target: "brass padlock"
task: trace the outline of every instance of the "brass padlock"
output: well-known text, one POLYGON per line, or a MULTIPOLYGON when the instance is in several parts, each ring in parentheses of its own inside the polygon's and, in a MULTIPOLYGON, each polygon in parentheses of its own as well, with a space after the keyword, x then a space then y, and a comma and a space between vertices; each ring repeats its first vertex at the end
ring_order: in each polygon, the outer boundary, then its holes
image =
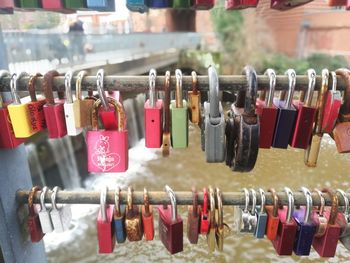
POLYGON ((91 96, 82 99, 82 95, 81 86, 84 78, 87 74, 87 72, 85 71, 80 71, 78 74, 76 82, 76 99, 74 102, 74 111, 76 124, 76 128, 84 128, 88 126, 91 126, 91 115, 92 107, 96 99, 94 98, 91 99, 91 96))
POLYGON ((210 226, 209 231, 207 235, 207 240, 209 251, 209 252, 213 252, 215 251, 216 243, 216 228, 217 226, 215 218, 215 195, 214 190, 210 185, 209 187, 209 192, 210 212, 210 226))
POLYGON ((127 237, 129 241, 138 241, 142 240, 143 234, 142 219, 142 215, 140 207, 137 205, 133 205, 133 191, 132 187, 128 187, 127 206, 126 211, 126 215, 125 226, 127 234, 127 237))

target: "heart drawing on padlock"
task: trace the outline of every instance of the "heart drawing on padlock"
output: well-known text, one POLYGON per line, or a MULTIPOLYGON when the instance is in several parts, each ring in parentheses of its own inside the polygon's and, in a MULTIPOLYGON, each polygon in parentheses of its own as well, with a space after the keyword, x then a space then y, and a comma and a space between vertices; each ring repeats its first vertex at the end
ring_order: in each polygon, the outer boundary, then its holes
POLYGON ((95 152, 93 153, 91 157, 92 159, 92 163, 97 167, 103 172, 107 172, 109 171, 118 165, 120 161, 120 155, 116 153, 112 152, 110 152, 110 146, 109 141, 110 137, 101 135, 97 141, 94 148, 95 152))

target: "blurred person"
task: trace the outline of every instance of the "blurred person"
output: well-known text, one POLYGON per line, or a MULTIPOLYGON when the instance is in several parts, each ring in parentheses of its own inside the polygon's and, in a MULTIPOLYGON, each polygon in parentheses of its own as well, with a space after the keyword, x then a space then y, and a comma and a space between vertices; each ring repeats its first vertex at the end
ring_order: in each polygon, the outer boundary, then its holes
POLYGON ((70 60, 74 61, 73 60, 74 56, 77 56, 79 62, 80 61, 84 61, 85 59, 84 44, 84 24, 76 15, 69 24, 69 32, 68 30, 70 49, 70 60))

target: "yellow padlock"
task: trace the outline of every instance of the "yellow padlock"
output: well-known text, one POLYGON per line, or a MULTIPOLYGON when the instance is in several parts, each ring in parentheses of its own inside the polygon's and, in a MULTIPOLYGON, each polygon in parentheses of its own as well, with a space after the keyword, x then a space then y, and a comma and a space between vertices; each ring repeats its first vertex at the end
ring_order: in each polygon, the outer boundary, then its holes
POLYGON ((22 72, 18 77, 17 74, 13 74, 11 78, 11 84, 10 82, 11 89, 11 93, 13 102, 8 106, 9 115, 11 120, 14 132, 16 138, 27 138, 33 135, 35 132, 32 127, 29 114, 29 110, 26 104, 22 104, 19 96, 17 93, 17 81, 23 77, 29 77, 29 74, 22 72))

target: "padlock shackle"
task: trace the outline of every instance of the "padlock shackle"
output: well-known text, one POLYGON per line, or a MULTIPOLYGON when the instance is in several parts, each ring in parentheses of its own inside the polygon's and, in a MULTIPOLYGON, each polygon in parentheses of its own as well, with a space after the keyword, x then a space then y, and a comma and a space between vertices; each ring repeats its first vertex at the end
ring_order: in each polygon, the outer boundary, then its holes
POLYGON ((149 198, 148 191, 145 187, 144 190, 144 195, 143 200, 144 198, 145 215, 147 218, 150 214, 150 209, 149 198))
POLYGON ((151 69, 149 73, 149 101, 150 107, 155 108, 156 106, 157 97, 156 96, 156 81, 157 73, 155 69, 151 69))
POLYGON ((197 95, 199 91, 198 90, 198 82, 197 73, 194 71, 191 72, 192 80, 192 93, 193 95, 197 95))
POLYGON ((166 71, 165 75, 164 92, 164 133, 169 133, 170 131, 170 82, 171 78, 170 71, 166 71))
POLYGON ((176 221, 177 219, 177 205, 175 192, 167 185, 165 185, 165 190, 169 197, 171 202, 172 212, 172 221, 176 221))
POLYGON ((121 189, 118 185, 115 190, 114 198, 115 200, 114 212, 115 216, 119 217, 121 216, 120 205, 120 195, 121 189))
POLYGON ((215 229, 216 220, 215 222, 215 195, 214 190, 210 185, 209 188, 209 194, 210 210, 210 221, 211 229, 214 226, 215 229))
POLYGON ((28 202, 29 214, 30 216, 34 216, 35 214, 35 212, 33 204, 33 200, 36 193, 37 192, 41 190, 42 189, 38 186, 34 186, 29 193, 28 198, 28 202))
POLYGON ((28 89, 31 100, 31 102, 36 102, 37 100, 36 92, 35 87, 36 82, 39 77, 42 77, 42 74, 38 73, 34 74, 36 75, 31 75, 31 76, 28 83, 28 89))
POLYGON ((318 209, 319 212, 318 212, 320 216, 323 216, 325 204, 325 198, 323 197, 323 193, 318 189, 315 188, 314 190, 318 195, 320 199, 320 205, 318 209))
POLYGON ((279 200, 278 196, 274 188, 271 188, 267 191, 271 193, 273 200, 273 216, 276 217, 278 216, 278 212, 279 200))
POLYGON ((175 71, 176 83, 176 95, 175 93, 176 108, 181 108, 183 107, 182 90, 182 73, 180 69, 176 69, 175 71))
POLYGON ((288 69, 285 73, 286 76, 287 74, 289 81, 289 86, 287 99, 286 99, 284 107, 286 109, 290 109, 292 105, 293 97, 296 84, 296 72, 293 70, 295 69, 288 69))
POLYGON ((104 90, 104 71, 103 69, 99 69, 97 73, 96 78, 97 89, 100 99, 105 110, 108 111, 110 108, 107 99, 107 97, 104 90))
POLYGON ((101 217, 103 222, 106 222, 107 220, 107 213, 106 209, 107 203, 106 205, 107 197, 108 187, 106 186, 101 189, 100 197, 100 201, 101 217))
POLYGON ((334 193, 334 191, 328 188, 326 188, 321 191, 325 193, 326 193, 331 197, 332 201, 331 209, 329 218, 328 223, 330 225, 334 225, 336 221, 338 213, 338 208, 339 204, 338 201, 338 197, 336 193, 334 193))
MULTIPOLYGON (((1 82, 3 78, 7 78, 11 76, 9 72, 6 70, 0 70, 0 80, 1 82)), ((0 93, 0 108, 3 108, 4 106, 3 98, 2 97, 0 93)))
POLYGON ((193 206, 192 212, 194 217, 198 217, 198 193, 195 187, 192 187, 192 208, 193 206))
POLYGON ((48 191, 48 187, 46 186, 44 186, 40 195, 40 200, 41 210, 39 210, 43 212, 47 211, 45 203, 45 198, 46 194, 48 191))
POLYGON ((344 93, 343 99, 343 103, 340 108, 340 114, 349 114, 350 112, 350 72, 348 69, 342 68, 336 70, 336 74, 341 76, 346 81, 347 85, 345 90, 344 93))
MULTIPOLYGON (((268 76, 269 78, 269 82, 268 95, 266 103, 266 107, 272 107, 276 83, 276 74, 274 70, 270 68, 266 70, 264 74, 268 76)), ((266 92, 266 90, 263 91, 266 92)))
POLYGON ((284 190, 288 198, 288 208, 286 218, 286 222, 288 223, 292 220, 292 216, 294 212, 294 195, 290 188, 286 187, 284 187, 284 190))
POLYGON ((66 103, 71 104, 73 103, 73 97, 72 92, 71 85, 73 74, 72 70, 65 73, 65 87, 66 99, 66 103))
POLYGON ((82 70, 82 71, 79 72, 77 76, 76 83, 76 99, 78 100, 82 100, 82 87, 81 89, 82 83, 83 81, 85 76, 87 75, 87 71, 82 70))
POLYGON ((217 224, 218 228, 222 228, 224 227, 224 223, 223 208, 222 198, 222 194, 219 188, 216 188, 216 197, 217 203, 218 215, 218 219, 217 224))
MULTIPOLYGON (((318 93, 318 97, 316 105, 317 113, 317 115, 315 125, 315 133, 318 135, 322 135, 322 124, 324 116, 324 113, 326 101, 326 95, 328 91, 329 77, 329 73, 328 69, 323 69, 321 75, 322 73, 322 82, 320 91, 318 93)), ((332 79, 334 74, 336 79, 336 75, 335 72, 332 72, 332 79)))
POLYGON ((260 208, 260 212, 261 214, 265 213, 265 206, 266 200, 265 191, 261 188, 259 188, 260 197, 261 203, 260 208))
POLYGON ((245 97, 244 110, 244 114, 249 115, 256 115, 255 110, 256 106, 257 90, 258 90, 257 75, 255 70, 251 65, 250 67, 249 65, 244 67, 242 74, 246 76, 247 83, 246 86, 245 97))
POLYGON ((133 188, 129 186, 128 188, 127 201, 127 210, 133 212, 133 188))
POLYGON ((309 80, 308 87, 306 95, 305 104, 308 107, 310 107, 312 103, 312 100, 315 87, 316 83, 316 71, 313 69, 308 69, 307 71, 307 75, 309 80))
POLYGON ((214 66, 210 66, 208 69, 209 89, 209 93, 210 111, 209 116, 211 119, 220 117, 220 113, 219 102, 220 102, 219 95, 219 84, 218 75, 216 70, 214 66))
POLYGON ((57 186, 55 186, 52 191, 51 197, 52 209, 57 211, 58 209, 56 202, 56 196, 59 189, 59 187, 57 186))
POLYGON ((10 84, 11 89, 11 93, 13 104, 17 104, 17 105, 21 104, 21 101, 17 91, 17 82, 23 77, 28 77, 29 75, 29 74, 25 72, 21 72, 17 77, 17 75, 16 73, 12 74, 10 84))
POLYGON ((248 208, 250 200, 250 197, 249 192, 247 188, 243 188, 243 190, 245 198, 245 203, 243 212, 244 211, 246 213, 249 211, 248 208))
POLYGON ((59 76, 59 73, 55 70, 51 70, 44 75, 43 84, 43 89, 47 104, 48 105, 55 105, 53 90, 53 81, 54 77, 59 76))
POLYGON ((202 211, 203 215, 206 215, 207 217, 208 213, 208 201, 209 197, 208 194, 208 190, 207 188, 203 188, 203 207, 202 211))
POLYGON ((301 187, 301 191, 304 195, 306 200, 306 207, 304 217, 304 223, 306 223, 306 224, 310 222, 313 206, 313 202, 311 192, 305 187, 301 187))
POLYGON ((252 188, 250 190, 252 197, 252 206, 250 214, 253 215, 255 214, 257 199, 256 195, 256 191, 252 188))
POLYGON ((337 76, 336 72, 332 71, 331 73, 332 79, 332 90, 333 92, 337 91, 337 76))
POLYGON ((344 201, 345 205, 344 211, 343 213, 346 220, 346 222, 348 222, 349 214, 349 200, 346 195, 344 191, 340 189, 337 189, 336 192, 341 194, 339 195, 343 196, 342 197, 344 201))

